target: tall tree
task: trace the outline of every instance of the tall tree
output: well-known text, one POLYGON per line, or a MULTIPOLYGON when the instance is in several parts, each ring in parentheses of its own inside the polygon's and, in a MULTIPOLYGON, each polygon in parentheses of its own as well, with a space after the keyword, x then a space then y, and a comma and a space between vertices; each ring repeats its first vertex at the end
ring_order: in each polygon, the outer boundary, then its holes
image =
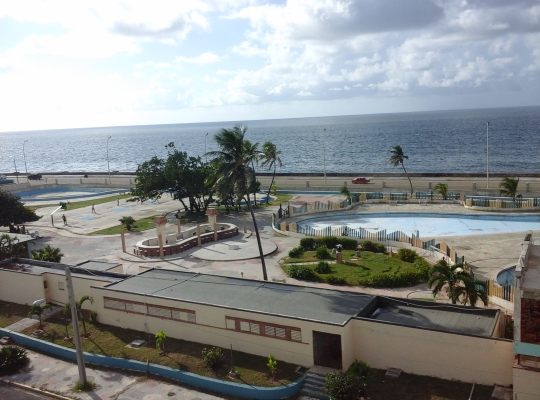
POLYGON ((129 201, 139 201, 143 202, 149 199, 159 200, 167 188, 164 172, 165 165, 165 161, 155 156, 148 160, 138 165, 136 172, 136 182, 135 187, 131 189, 131 194, 135 197, 129 201))
POLYGON ((349 189, 345 186, 344 186, 340 188, 340 194, 344 196, 345 196, 349 203, 349 205, 352 204, 352 195, 349 189))
POLYGON ((447 200, 448 190, 448 185, 442 183, 438 183, 435 187, 435 192, 440 194, 443 198, 443 200, 447 200))
POLYGON ((408 159, 408 156, 405 155, 401 146, 397 145, 391 149, 391 156, 389 160, 389 164, 390 163, 395 167, 401 165, 409 181, 411 190, 411 197, 413 194, 413 189, 412 182, 404 166, 404 160, 408 159))
POLYGON ((0 237, 0 260, 11 258, 17 258, 25 256, 25 248, 23 244, 19 243, 19 240, 15 237, 8 234, 2 234, 0 237))
POLYGON ((273 168, 273 172, 271 184, 269 185, 266 202, 269 203, 269 197, 271 189, 274 183, 276 172, 276 167, 278 166, 281 168, 283 165, 280 157, 281 151, 278 151, 276 145, 271 142, 264 142, 263 147, 262 153, 260 156, 261 162, 262 160, 261 167, 267 167, 269 170, 273 168))
POLYGON ((232 129, 223 129, 213 137, 220 150, 207 153, 210 157, 214 157, 212 161, 216 166, 216 173, 222 183, 230 188, 230 192, 235 193, 236 197, 240 199, 245 198, 252 218, 257 242, 259 250, 264 280, 268 280, 263 251, 256 220, 251 203, 249 188, 255 182, 255 175, 252 166, 253 159, 257 154, 245 153, 244 137, 247 127, 236 127, 232 129))
MULTIPOLYGON (((243 144, 245 156, 251 160, 251 167, 253 171, 253 180, 250 184, 248 189, 250 193, 253 193, 254 199, 254 205, 257 206, 256 194, 259 190, 261 184, 257 185, 256 175, 255 170, 255 165, 258 161, 261 154, 258 148, 259 144, 258 142, 253 144, 248 140, 244 140, 243 144)), ((239 129, 244 129, 244 134, 247 129, 248 128, 244 126, 239 129)))
POLYGON ((50 262, 59 263, 64 255, 59 248, 55 248, 48 245, 42 249, 32 250, 32 258, 35 260, 47 261, 50 262))
POLYGON ((438 262, 431 270, 428 282, 428 287, 432 288, 432 292, 434 297, 441 292, 445 290, 449 298, 452 302, 452 304, 456 304, 462 292, 461 286, 463 281, 470 278, 469 274, 465 272, 462 264, 449 265, 445 262, 438 262))
MULTIPOLYGON (((84 295, 75 303, 76 307, 76 311, 79 319, 82 321, 83 325, 84 336, 88 336, 85 323, 84 316, 82 312, 82 307, 85 302, 88 301, 92 304, 93 304, 93 297, 88 295, 84 295)), ((71 311, 70 305, 66 304, 63 309, 64 314, 69 314, 71 311)))
POLYGON ((475 306, 480 299, 486 307, 489 301, 487 293, 487 286, 486 282, 476 280, 469 275, 462 280, 462 286, 457 287, 456 293, 458 297, 462 297, 462 303, 466 305, 468 302, 471 306, 475 306))
POLYGON ((21 202, 20 197, 13 194, 7 191, 0 189, 0 226, 5 226, 22 224, 39 220, 41 217, 37 216, 35 212, 24 206, 24 202, 21 202))
POLYGON ((515 179, 510 177, 504 177, 499 186, 500 188, 500 195, 502 196, 511 197, 514 203, 515 203, 517 195, 518 188, 519 182, 519 178, 515 179))

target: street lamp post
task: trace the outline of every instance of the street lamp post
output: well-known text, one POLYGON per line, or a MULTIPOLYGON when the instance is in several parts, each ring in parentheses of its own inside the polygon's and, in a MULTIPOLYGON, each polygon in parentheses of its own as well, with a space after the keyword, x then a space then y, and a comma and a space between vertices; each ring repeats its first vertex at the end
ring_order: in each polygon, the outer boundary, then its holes
MULTIPOLYGON (((107 141, 106 147, 107 155, 107 160, 108 170, 109 180, 111 177, 110 171, 109 154, 109 147, 108 149, 109 140, 110 140, 112 136, 108 136, 107 141)), ((109 182, 110 184, 110 181, 109 182)))
POLYGON ((486 160, 487 166, 486 164, 487 178, 487 189, 489 189, 489 122, 487 122, 486 125, 486 146, 487 156, 486 160))
POLYGON ((207 162, 207 157, 206 153, 207 153, 206 149, 206 145, 207 137, 209 133, 206 133, 204 144, 204 149, 206 164, 208 161, 207 162))
POLYGON ((323 132, 323 164, 324 178, 325 190, 327 186, 326 173, 325 150, 325 137, 326 127, 323 132))
POLYGON ((25 170, 27 177, 28 175, 27 164, 25 154, 25 144, 28 140, 27 138, 25 141, 24 139, 23 146, 23 155, 25 166, 25 170))
POLYGON ((18 173, 17 169, 15 157, 11 156, 11 159, 12 157, 14 163, 15 171, 17 182, 18 185, 19 183, 18 173))

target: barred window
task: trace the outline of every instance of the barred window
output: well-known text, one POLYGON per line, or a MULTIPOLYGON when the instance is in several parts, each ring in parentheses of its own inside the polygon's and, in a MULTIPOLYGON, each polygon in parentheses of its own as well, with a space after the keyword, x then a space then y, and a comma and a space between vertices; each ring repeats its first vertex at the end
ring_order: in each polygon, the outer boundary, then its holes
POLYGON ((153 317, 171 319, 184 322, 192 323, 196 323, 196 316, 195 311, 189 310, 178 309, 150 304, 126 301, 119 299, 104 297, 104 302, 105 308, 107 308, 152 316, 153 317))
POLYGON ((261 322, 247 320, 231 317, 226 317, 226 329, 238 331, 262 336, 278 338, 279 339, 302 342, 301 330, 297 328, 282 326, 261 322))

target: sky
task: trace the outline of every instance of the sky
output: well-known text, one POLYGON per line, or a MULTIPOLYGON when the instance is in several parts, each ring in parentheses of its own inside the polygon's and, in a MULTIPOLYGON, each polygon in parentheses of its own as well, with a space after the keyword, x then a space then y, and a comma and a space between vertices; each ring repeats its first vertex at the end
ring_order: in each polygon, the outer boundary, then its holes
POLYGON ((0 9, 0 132, 26 130, 269 119, 456 109, 540 105, 540 0, 294 0, 286 1, 232 0, 162 0, 142 1, 4 0, 0 9))

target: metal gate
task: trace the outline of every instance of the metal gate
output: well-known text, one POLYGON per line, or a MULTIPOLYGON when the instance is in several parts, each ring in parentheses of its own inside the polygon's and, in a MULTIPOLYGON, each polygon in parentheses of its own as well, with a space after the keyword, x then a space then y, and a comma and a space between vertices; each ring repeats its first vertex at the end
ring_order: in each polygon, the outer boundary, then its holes
POLYGON ((342 370, 342 358, 341 335, 332 334, 314 331, 313 332, 313 341, 314 363, 315 365, 327 367, 342 370))

